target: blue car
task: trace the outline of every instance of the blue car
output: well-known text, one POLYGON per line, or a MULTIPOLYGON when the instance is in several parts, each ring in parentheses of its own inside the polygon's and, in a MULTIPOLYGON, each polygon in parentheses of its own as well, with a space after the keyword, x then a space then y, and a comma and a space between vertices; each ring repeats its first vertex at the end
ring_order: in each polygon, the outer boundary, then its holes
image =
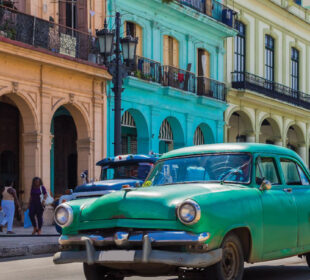
MULTIPOLYGON (((136 187, 141 186, 158 158, 153 155, 118 155, 120 156, 110 157, 97 162, 96 166, 101 166, 101 170, 100 181, 92 182, 88 182, 87 175, 87 171, 84 171, 81 176, 86 182, 82 185, 78 186, 73 190, 69 190, 69 193, 60 197, 56 205, 72 200, 76 199, 92 197, 98 197, 116 191, 120 190, 125 187, 136 187)), ((56 225, 57 232, 61 233, 61 228, 56 225)))

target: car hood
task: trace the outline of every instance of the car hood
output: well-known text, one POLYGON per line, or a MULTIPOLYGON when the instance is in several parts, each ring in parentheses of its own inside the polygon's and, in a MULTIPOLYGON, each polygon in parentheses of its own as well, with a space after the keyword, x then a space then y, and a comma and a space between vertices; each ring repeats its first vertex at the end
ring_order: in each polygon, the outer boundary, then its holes
POLYGON ((204 197, 209 195, 211 193, 228 191, 233 190, 239 190, 245 187, 241 185, 201 184, 192 184, 182 184, 153 187, 138 188, 129 190, 124 190, 106 195, 97 199, 92 203, 83 208, 80 216, 82 221, 104 220, 117 219, 143 219, 166 220, 175 220, 176 216, 175 212, 176 206, 186 199, 192 199, 198 202, 204 197))
POLYGON ((138 180, 132 179, 118 179, 116 180, 109 180, 99 181, 91 183, 78 186, 74 189, 74 193, 87 192, 96 191, 115 190, 121 190, 122 186, 125 185, 129 185, 133 187, 135 187, 137 183, 143 184, 142 183, 142 181, 137 179, 138 180))

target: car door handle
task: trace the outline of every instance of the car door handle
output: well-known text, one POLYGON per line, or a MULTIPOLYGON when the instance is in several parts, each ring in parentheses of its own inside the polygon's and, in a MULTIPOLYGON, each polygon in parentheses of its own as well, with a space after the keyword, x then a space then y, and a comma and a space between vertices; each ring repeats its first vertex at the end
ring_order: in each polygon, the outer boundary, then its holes
POLYGON ((292 188, 287 188, 283 189, 285 191, 283 192, 292 193, 292 188))

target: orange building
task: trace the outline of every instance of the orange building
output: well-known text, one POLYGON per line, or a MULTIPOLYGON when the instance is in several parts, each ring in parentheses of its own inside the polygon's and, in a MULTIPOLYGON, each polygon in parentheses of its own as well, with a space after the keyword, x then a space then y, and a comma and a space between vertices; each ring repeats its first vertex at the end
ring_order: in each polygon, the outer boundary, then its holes
POLYGON ((79 173, 88 168, 91 178, 98 178, 100 170, 95 169, 95 163, 106 155, 105 133, 106 129, 106 82, 111 78, 104 66, 100 66, 93 36, 96 28, 102 28, 105 16, 105 1, 99 0, 46 1, 42 0, 19 1, 3 1, 0 10, 0 184, 14 181, 20 200, 27 204, 33 176, 42 177, 44 183, 53 195, 59 195, 69 187, 73 187, 80 182, 79 173))

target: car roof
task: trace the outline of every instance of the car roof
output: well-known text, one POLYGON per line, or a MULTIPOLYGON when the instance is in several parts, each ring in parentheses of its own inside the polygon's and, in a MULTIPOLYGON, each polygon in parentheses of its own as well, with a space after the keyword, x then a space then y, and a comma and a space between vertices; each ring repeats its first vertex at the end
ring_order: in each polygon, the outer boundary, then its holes
POLYGON ((189 147, 182 148, 180 149, 174 150, 163 155, 161 159, 169 158, 173 157, 190 155, 195 154, 216 153, 235 152, 258 153, 269 153, 290 156, 297 158, 302 161, 302 160, 294 151, 287 148, 275 145, 268 144, 250 143, 225 143, 221 144, 217 144, 201 145, 189 147))
POLYGON ((130 154, 126 155, 122 155, 106 158, 96 163, 97 166, 112 165, 120 164, 124 162, 127 164, 128 163, 135 163, 144 162, 153 163, 157 161, 159 159, 154 155, 134 154, 130 154))

